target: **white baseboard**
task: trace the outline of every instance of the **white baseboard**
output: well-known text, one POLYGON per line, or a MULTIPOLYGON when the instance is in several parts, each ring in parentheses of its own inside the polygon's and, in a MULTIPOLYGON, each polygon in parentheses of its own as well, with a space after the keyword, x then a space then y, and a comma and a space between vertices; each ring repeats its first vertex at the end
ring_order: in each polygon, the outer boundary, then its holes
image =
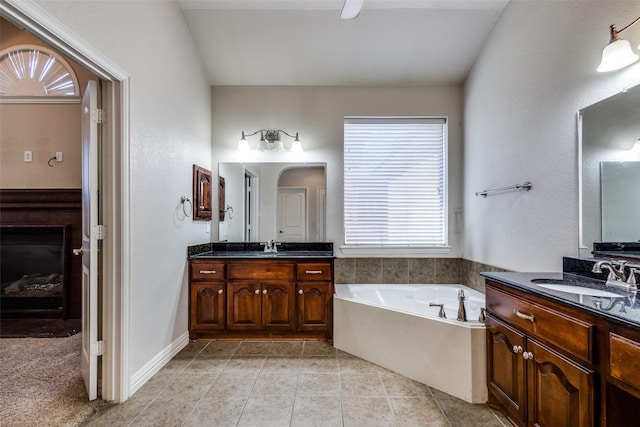
POLYGON ((129 396, 131 396, 139 389, 165 365, 189 343, 189 335, 186 331, 147 363, 139 370, 133 374, 130 380, 130 385, 129 396))

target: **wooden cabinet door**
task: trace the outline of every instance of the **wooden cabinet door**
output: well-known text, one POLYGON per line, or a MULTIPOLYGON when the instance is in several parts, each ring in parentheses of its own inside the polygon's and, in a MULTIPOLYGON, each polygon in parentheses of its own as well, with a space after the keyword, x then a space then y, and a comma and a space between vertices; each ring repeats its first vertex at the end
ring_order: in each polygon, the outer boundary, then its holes
POLYGON ((253 282, 229 281, 227 293, 227 326, 229 330, 257 330, 262 329, 261 296, 261 287, 259 283, 253 282))
POLYGON ((509 414, 511 418, 525 425, 526 421, 526 383, 525 362, 523 355, 526 344, 525 335, 487 314, 486 322, 487 352, 487 371, 489 395, 489 400, 502 406, 509 414))
POLYGON ((212 282, 210 283, 204 282, 202 283, 192 283, 191 290, 191 303, 190 322, 191 330, 204 331, 223 330, 225 326, 225 307, 224 282, 212 282))
POLYGON ((272 283, 264 282, 261 284, 262 300, 262 324, 264 329, 282 331, 290 331, 294 330, 295 313, 294 285, 288 282, 272 283))
POLYGON ((327 331, 331 323, 331 284, 327 282, 306 282, 302 283, 298 283, 296 291, 297 313, 297 330, 302 331, 327 331))
POLYGON ((594 426, 594 376, 593 372, 573 362, 546 346, 529 337, 527 345, 527 350, 530 357, 527 362, 528 380, 528 426, 579 427, 594 426))

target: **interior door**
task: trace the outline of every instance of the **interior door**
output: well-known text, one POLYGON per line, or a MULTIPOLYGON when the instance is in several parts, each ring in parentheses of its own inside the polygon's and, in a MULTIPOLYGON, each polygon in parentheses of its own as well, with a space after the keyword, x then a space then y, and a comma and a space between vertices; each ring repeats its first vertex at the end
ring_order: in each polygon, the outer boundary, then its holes
POLYGON ((74 254, 82 256, 82 356, 81 364, 82 373, 90 401, 96 399, 98 392, 98 366, 97 359, 99 354, 98 339, 98 306, 99 240, 101 229, 98 224, 99 216, 99 182, 98 85, 97 81, 89 81, 82 100, 82 209, 82 248, 74 250, 74 254))
POLYGON ((302 188, 278 188, 278 225, 279 235, 278 240, 285 242, 302 242, 306 241, 307 216, 306 211, 306 189, 302 188))

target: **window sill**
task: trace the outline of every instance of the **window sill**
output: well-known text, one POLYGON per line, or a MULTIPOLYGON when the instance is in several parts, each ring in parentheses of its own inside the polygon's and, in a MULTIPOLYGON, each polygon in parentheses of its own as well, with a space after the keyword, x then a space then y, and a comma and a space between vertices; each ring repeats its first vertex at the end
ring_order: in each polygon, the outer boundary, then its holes
POLYGON ((452 247, 448 246, 411 247, 403 246, 388 246, 384 247, 376 246, 340 246, 339 248, 343 255, 351 257, 386 257, 390 258, 397 257, 405 257, 409 256, 414 257, 429 257, 435 255, 446 255, 452 252, 452 247))

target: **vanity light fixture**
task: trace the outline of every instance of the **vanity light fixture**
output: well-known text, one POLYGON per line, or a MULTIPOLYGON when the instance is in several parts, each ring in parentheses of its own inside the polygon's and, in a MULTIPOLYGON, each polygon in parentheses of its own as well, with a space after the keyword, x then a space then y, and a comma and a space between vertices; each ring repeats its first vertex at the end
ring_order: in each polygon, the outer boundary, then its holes
POLYGON ((261 129, 251 133, 247 134, 243 131, 237 147, 238 151, 250 151, 252 149, 247 140, 246 137, 255 135, 260 133, 260 139, 255 149, 261 151, 267 150, 280 151, 287 151, 284 147, 283 141, 281 139, 281 133, 294 139, 288 151, 295 152, 300 152, 304 151, 297 131, 294 136, 283 130, 277 129, 261 129))
MULTIPOLYGON (((617 30, 615 25, 610 25, 610 32, 611 36, 609 44, 603 50, 601 62, 597 69, 598 72, 605 72, 618 70, 634 63, 640 58, 638 55, 633 52, 631 45, 627 40, 623 39, 618 35, 635 24, 640 21, 640 16, 632 22, 620 30, 617 30)), ((640 45, 636 48, 640 50, 640 45)))
POLYGON ((345 20, 357 18, 359 15, 363 5, 364 0, 345 0, 341 13, 340 17, 345 20))

